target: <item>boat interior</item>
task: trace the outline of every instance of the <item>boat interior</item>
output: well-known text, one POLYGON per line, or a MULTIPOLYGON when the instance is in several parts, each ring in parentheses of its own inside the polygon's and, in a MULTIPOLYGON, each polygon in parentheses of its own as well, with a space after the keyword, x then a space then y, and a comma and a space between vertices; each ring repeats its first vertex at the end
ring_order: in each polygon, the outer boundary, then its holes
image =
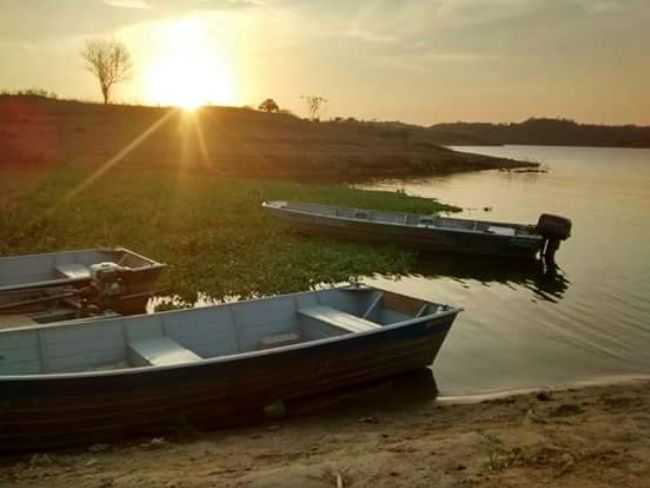
POLYGON ((433 214, 429 215, 403 212, 394 212, 333 206, 309 203, 293 202, 279 202, 284 209, 306 212, 327 217, 338 217, 378 223, 398 224, 423 228, 429 228, 449 230, 460 230, 487 233, 508 236, 528 236, 535 235, 534 226, 506 223, 444 217, 433 214))
POLYGON ((0 330, 0 375, 34 375, 178 365, 224 356, 270 349, 332 337, 366 332, 418 318, 428 320, 437 315, 448 315, 449 307, 375 289, 362 287, 346 287, 193 309, 127 317, 112 317, 89 321, 85 319, 46 325, 0 330))
POLYGON ((54 281, 77 280, 90 279, 91 275, 90 265, 104 263, 114 263, 124 268, 135 269, 150 266, 158 265, 158 263, 124 249, 98 249, 96 250, 71 251, 43 254, 4 257, 0 258, 0 292, 23 286, 35 287, 54 281))
MULTIPOLYGON (((57 322, 73 320, 80 318, 79 308, 62 300, 58 301, 48 302, 31 307, 31 310, 11 310, 5 314, 0 308, 0 330, 28 326, 35 326, 57 322)), ((109 310, 99 311, 91 316, 94 318, 108 317, 119 315, 109 310)))

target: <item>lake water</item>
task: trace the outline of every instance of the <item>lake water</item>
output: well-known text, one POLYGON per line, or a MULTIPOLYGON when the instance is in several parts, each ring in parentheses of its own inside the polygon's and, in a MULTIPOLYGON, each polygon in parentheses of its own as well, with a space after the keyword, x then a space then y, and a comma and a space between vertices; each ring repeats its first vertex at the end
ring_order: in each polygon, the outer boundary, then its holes
POLYGON ((459 150, 540 162, 550 172, 521 174, 492 171, 462 174, 413 182, 385 183, 373 186, 384 189, 403 189, 409 194, 436 198, 465 208, 461 217, 535 224, 540 213, 549 212, 571 217, 573 224, 573 236, 563 243, 557 255, 559 268, 554 275, 540 265, 461 257, 433 256, 422 262, 420 275, 398 279, 376 278, 369 283, 424 298, 465 307, 455 323, 433 367, 436 381, 442 396, 489 393, 566 384, 650 373, 650 149, 628 149, 507 146, 503 147, 464 147, 459 150))

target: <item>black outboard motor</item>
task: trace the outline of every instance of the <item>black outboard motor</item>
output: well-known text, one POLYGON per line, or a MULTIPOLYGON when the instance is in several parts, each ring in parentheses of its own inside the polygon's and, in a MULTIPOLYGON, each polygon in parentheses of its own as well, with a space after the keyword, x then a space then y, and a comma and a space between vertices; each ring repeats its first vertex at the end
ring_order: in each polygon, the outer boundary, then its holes
POLYGON ((570 219, 560 216, 549 214, 542 214, 539 218, 536 228, 537 232, 545 238, 542 248, 541 255, 551 264, 555 264, 555 254, 559 248, 561 241, 568 239, 571 235, 572 223, 570 219))

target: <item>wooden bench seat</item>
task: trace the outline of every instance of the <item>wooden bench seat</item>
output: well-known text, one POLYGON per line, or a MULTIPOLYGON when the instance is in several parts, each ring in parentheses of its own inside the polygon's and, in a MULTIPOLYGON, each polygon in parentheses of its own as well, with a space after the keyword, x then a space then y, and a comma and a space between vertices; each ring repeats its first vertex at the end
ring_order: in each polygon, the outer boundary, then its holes
POLYGON ((311 318, 337 328, 353 333, 358 333, 381 328, 381 325, 375 323, 370 321, 327 306, 315 306, 313 307, 299 309, 298 313, 303 316, 311 318))
POLYGON ((129 343, 128 354, 129 363, 133 366, 164 366, 188 363, 201 360, 202 358, 190 350, 185 348, 168 337, 158 337, 151 339, 137 341, 129 343))
POLYGON ((91 273, 88 267, 81 264, 71 263, 73 264, 64 264, 56 266, 56 270, 59 275, 64 278, 75 279, 91 279, 91 273))
POLYGON ((258 350, 262 350, 280 347, 288 345, 292 345, 301 342, 300 336, 295 333, 286 333, 284 334, 280 334, 263 337, 260 341, 258 345, 258 350))

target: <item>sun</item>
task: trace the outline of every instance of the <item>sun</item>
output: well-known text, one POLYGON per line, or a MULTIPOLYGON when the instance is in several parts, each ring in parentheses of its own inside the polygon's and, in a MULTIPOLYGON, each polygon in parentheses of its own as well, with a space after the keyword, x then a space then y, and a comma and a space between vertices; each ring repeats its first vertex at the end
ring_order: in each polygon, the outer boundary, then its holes
POLYGON ((231 73, 219 52, 218 46, 215 41, 209 34, 206 26, 199 17, 166 24, 154 35, 159 41, 159 53, 151 63, 147 70, 147 97, 151 103, 176 106, 191 110, 210 103, 224 105, 232 104, 234 97, 231 73))

